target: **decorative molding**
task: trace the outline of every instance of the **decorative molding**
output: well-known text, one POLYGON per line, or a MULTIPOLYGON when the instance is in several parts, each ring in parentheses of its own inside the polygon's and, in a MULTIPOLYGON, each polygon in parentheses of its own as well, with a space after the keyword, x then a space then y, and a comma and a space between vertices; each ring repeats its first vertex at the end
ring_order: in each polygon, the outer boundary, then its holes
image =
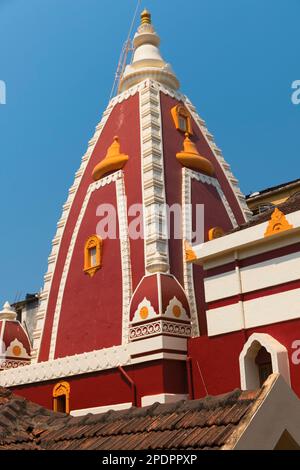
POLYGON ((150 320, 154 318, 157 318, 158 314, 158 312, 156 312, 151 304, 151 302, 145 297, 139 304, 132 320, 132 323, 140 322, 146 320, 150 320))
POLYGON ((186 323, 180 323, 174 322, 167 320, 162 319, 147 323, 142 325, 134 326, 134 325, 130 327, 130 341, 136 341, 140 339, 144 339, 146 337, 151 337, 159 335, 166 335, 187 338, 191 336, 191 326, 189 321, 186 323))
POLYGON ((145 263, 146 272, 169 272, 169 258, 167 229, 165 184, 162 131, 160 99, 159 89, 153 85, 152 81, 146 80, 143 87, 140 91, 140 116, 141 138, 141 165, 144 213, 144 241, 145 263), (157 209, 162 207, 162 211, 157 209))
POLYGON ((193 264, 186 261, 186 243, 191 243, 192 233, 192 225, 191 202, 191 181, 190 170, 183 168, 182 171, 182 208, 183 218, 182 222, 183 226, 183 240, 182 238, 183 260, 184 286, 190 308, 191 315, 192 337, 200 336, 200 330, 197 309, 197 305, 195 296, 194 283, 193 264))
POLYGON ((2 360, 0 357, 0 370, 11 369, 15 369, 19 367, 28 366, 30 365, 30 361, 28 360, 22 360, 6 359, 2 360))
POLYGON ((125 187, 124 177, 122 173, 122 178, 117 178, 116 183, 117 208, 118 214, 121 258, 122 278, 122 344, 127 344, 129 336, 129 326, 130 302, 132 295, 132 275, 131 268, 130 247, 127 212, 127 201, 125 187))
MULTIPOLYGON (((20 360, 27 359, 31 360, 30 359, 30 357, 27 352, 23 344, 16 338, 10 343, 5 352, 5 356, 10 358, 12 357, 16 359, 20 358, 20 360)), ((28 338, 28 343, 30 344, 29 340, 28 338)))
POLYGON ((222 201, 227 213, 230 220, 234 228, 239 226, 231 208, 223 192, 219 182, 216 178, 206 175, 203 174, 190 169, 188 169, 187 172, 191 179, 194 179, 201 182, 205 184, 208 184, 214 186, 218 193, 220 198, 222 201))
POLYGON ((163 312, 164 317, 167 317, 171 319, 178 319, 186 321, 190 324, 190 319, 187 314, 187 313, 182 304, 175 296, 169 301, 169 303, 164 313, 163 312))
POLYGON ((265 232, 264 237, 266 237, 271 236, 280 232, 281 232, 292 229, 294 227, 288 221, 284 213, 282 212, 276 207, 271 216, 269 223, 265 232))
POLYGON ((142 341, 130 343, 126 345, 118 346, 61 358, 44 362, 29 364, 20 364, 15 368, 8 368, 0 372, 0 386, 5 387, 13 387, 33 383, 53 381, 79 375, 104 371, 104 370, 115 369, 120 366, 126 366, 134 364, 138 364, 161 359, 179 360, 186 361, 186 346, 187 338, 183 337, 169 336, 159 335, 158 337, 146 338, 142 341), (152 344, 153 353, 146 355, 142 354, 151 351, 152 344), (165 347, 169 352, 159 351, 165 347), (140 353, 140 357, 133 357, 140 353), (27 367, 18 367, 23 365, 27 367), (174 352, 170 351, 174 348, 174 352))
POLYGON ((124 366, 131 363, 131 358, 129 345, 115 347, 80 354, 43 362, 26 365, 26 367, 20 367, 3 371, 0 374, 0 385, 4 387, 11 387, 24 384, 41 382, 94 372, 115 368, 120 365, 124 366))

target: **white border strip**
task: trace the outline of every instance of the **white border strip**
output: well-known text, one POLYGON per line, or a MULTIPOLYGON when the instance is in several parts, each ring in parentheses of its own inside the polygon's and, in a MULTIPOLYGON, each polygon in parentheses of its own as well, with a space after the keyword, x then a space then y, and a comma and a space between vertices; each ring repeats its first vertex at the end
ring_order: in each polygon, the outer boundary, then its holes
POLYGON ((194 284, 193 267, 192 263, 187 263, 185 256, 185 240, 190 241, 192 234, 192 217, 190 209, 191 207, 191 177, 186 168, 182 168, 182 191, 183 225, 183 238, 182 242, 183 258, 184 287, 189 303, 191 315, 192 337, 201 336, 198 317, 197 306, 195 295, 194 284))
POLYGON ((132 295, 132 275, 131 268, 130 245, 128 229, 127 208, 127 203, 125 190, 124 176, 122 172, 122 177, 116 180, 116 189, 117 203, 119 227, 120 246, 122 273, 122 344, 127 344, 129 341, 129 318, 130 312, 129 308, 132 295))

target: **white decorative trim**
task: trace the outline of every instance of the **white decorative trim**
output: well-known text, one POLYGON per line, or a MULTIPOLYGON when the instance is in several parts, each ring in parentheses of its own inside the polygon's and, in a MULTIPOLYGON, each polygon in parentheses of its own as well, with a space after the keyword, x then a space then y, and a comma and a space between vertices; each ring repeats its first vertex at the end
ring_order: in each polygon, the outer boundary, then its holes
POLYGON ((190 324, 190 319, 187 315, 186 311, 183 306, 181 302, 175 296, 171 299, 170 299, 169 303, 164 313, 164 317, 168 317, 172 319, 176 318, 173 312, 173 308, 176 306, 178 306, 180 308, 181 312, 180 317, 179 315, 178 319, 188 321, 190 324))
POLYGON ((30 361, 29 360, 25 360, 19 359, 21 360, 8 359, 4 359, 4 360, 0 358, 0 370, 14 369, 16 368, 30 365, 30 361))
POLYGON ((1 326, 0 339, 0 354, 3 355, 6 349, 6 345, 3 340, 4 336, 4 332, 6 324, 6 320, 2 320, 0 325, 1 326))
POLYGON ((115 369, 120 366, 124 367, 129 365, 145 363, 150 361, 167 359, 186 361, 187 342, 187 338, 161 335, 160 336, 149 338, 119 346, 114 346, 110 348, 98 350, 48 361, 30 364, 25 367, 20 367, 1 371, 0 376, 0 386, 5 387, 13 387, 32 383, 45 382, 85 374, 99 372, 111 369, 115 369), (163 348, 171 352, 160 352, 163 348), (138 354, 141 357, 132 357, 138 354), (150 351, 154 351, 150 354, 146 354, 150 351))
POLYGON ((142 338, 151 337, 158 335, 166 335, 186 338, 191 336, 191 326, 188 320, 188 324, 160 319, 159 320, 145 323, 138 325, 132 325, 130 328, 130 341, 134 341, 142 339, 142 338))
POLYGON ((58 328, 61 309, 65 287, 73 254, 74 249, 79 231, 91 196, 93 192, 106 185, 116 182, 118 179, 123 178, 123 174, 122 170, 120 170, 91 184, 88 189, 75 226, 69 246, 61 278, 53 321, 50 344, 49 359, 54 359, 58 328))
POLYGON ((10 343, 10 344, 7 348, 5 353, 6 357, 15 357, 16 359, 20 358, 21 359, 27 358, 30 359, 30 357, 27 352, 22 343, 16 338, 10 343), (13 351, 13 350, 15 346, 19 347, 21 351, 19 356, 16 356, 13 351))
POLYGON ((286 382, 290 385, 290 378, 289 361, 287 349, 273 337, 268 334, 262 333, 254 333, 249 337, 242 350, 239 357, 241 384, 242 390, 254 390, 260 387, 258 372, 255 362, 255 358, 260 348, 263 347, 271 354, 273 373, 280 373, 284 378, 286 382))
POLYGON ((135 310, 134 316, 131 322, 134 323, 143 321, 140 315, 140 310, 144 307, 145 307, 149 310, 148 311, 147 321, 157 317, 158 316, 153 307, 150 301, 145 297, 144 298, 139 304, 136 311, 135 310))
POLYGON ((159 90, 151 80, 146 80, 140 92, 139 102, 140 110, 141 144, 141 162, 142 188, 144 215, 144 242, 145 264, 146 272, 169 272, 169 252, 167 230, 167 220, 165 211, 166 205, 163 147, 160 98, 159 90), (163 210, 158 212, 158 207, 163 210))
POLYGON ((89 352, 48 361, 33 364, 11 370, 2 371, 0 374, 0 385, 4 387, 8 387, 31 383, 42 382, 67 377, 105 370, 115 368, 121 365, 123 366, 131 364, 131 348, 127 345, 122 345, 96 351, 89 352))
POLYGON ((200 336, 200 330, 197 309, 197 305, 195 296, 194 283, 193 267, 192 263, 187 263, 185 257, 185 241, 191 241, 192 233, 192 225, 191 202, 191 177, 186 168, 182 168, 182 208, 183 218, 182 222, 183 226, 183 238, 182 242, 183 264, 184 283, 184 287, 190 307, 192 332, 192 337, 200 336))
POLYGON ((126 403, 114 404, 102 406, 87 408, 83 409, 73 410, 70 411, 70 415, 75 417, 84 416, 88 414, 100 414, 105 413, 111 410, 115 410, 116 411, 121 410, 128 409, 132 407, 132 402, 128 402, 126 403))
POLYGON ((164 404, 168 403, 172 403, 183 400, 187 400, 188 399, 188 395, 184 394, 173 394, 167 393, 165 394, 149 395, 141 397, 141 403, 142 407, 149 406, 155 403, 160 403, 164 404))
POLYGON ((231 208, 223 192, 219 182, 216 178, 208 176, 190 169, 187 169, 187 174, 191 177, 189 178, 194 179, 205 184, 211 185, 214 186, 217 191, 222 202, 226 210, 228 216, 234 228, 235 228, 239 225, 238 224, 231 208))
POLYGON ((131 268, 130 247, 127 212, 127 202, 125 190, 124 176, 122 174, 122 178, 118 178, 116 181, 116 188, 117 204, 119 227, 122 274, 122 344, 127 344, 129 336, 129 328, 130 302, 132 295, 132 275, 131 268))

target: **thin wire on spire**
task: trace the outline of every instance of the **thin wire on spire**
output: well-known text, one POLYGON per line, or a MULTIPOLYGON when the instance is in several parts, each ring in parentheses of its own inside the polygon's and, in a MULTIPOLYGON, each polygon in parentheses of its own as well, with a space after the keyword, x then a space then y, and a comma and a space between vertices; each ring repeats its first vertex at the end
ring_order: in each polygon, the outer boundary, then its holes
POLYGON ((115 91, 119 89, 119 84, 126 65, 129 52, 133 50, 131 41, 131 37, 132 33, 135 23, 138 12, 140 8, 141 0, 138 0, 128 34, 126 41, 123 45, 116 72, 113 84, 110 95, 110 100, 114 95, 115 91))

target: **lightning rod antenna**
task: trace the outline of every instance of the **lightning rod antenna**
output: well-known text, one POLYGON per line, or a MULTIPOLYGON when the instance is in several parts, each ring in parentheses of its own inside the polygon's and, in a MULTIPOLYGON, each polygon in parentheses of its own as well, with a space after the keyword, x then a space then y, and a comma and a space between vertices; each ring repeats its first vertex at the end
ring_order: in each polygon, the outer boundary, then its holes
POLYGON ((117 69, 114 80, 110 95, 110 100, 114 95, 116 90, 119 91, 119 84, 126 65, 129 52, 133 50, 131 36, 134 26, 139 9, 140 8, 141 0, 138 0, 128 34, 127 39, 123 45, 118 64, 117 69))

